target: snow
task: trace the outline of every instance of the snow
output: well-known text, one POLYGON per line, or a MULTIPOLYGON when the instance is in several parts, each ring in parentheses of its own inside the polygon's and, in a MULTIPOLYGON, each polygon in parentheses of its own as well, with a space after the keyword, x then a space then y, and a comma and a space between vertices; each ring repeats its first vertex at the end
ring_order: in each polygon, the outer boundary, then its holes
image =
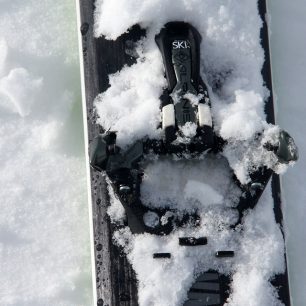
MULTIPOLYGON (((139 305, 181 305, 182 301, 186 299, 188 290, 191 286, 196 275, 211 268, 224 273, 234 271, 233 278, 232 293, 227 305, 283 305, 278 301, 275 288, 270 285, 268 281, 274 273, 280 273, 284 271, 284 257, 279 255, 284 251, 282 234, 278 225, 270 220, 274 220, 272 198, 268 187, 257 207, 244 218, 243 231, 230 229, 230 225, 237 217, 233 210, 228 209, 223 205, 201 210, 201 225, 196 228, 189 226, 177 230, 166 236, 158 236, 147 234, 133 235, 127 227, 119 230, 114 234, 114 242, 122 246, 127 254, 129 259, 132 263, 139 280, 139 305), (207 237, 209 243, 205 246, 191 247, 183 247, 178 244, 178 237, 207 237), (219 250, 233 250, 236 254, 234 258, 220 259, 214 257, 214 253, 219 250), (171 252, 171 259, 154 259, 152 253, 171 252)), ((211 175, 208 171, 207 176, 211 175)))
POLYGON ((233 275, 233 294, 228 305, 284 305, 278 301, 275 290, 268 281, 275 272, 282 272, 284 268, 284 257, 279 255, 284 251, 283 238, 278 226, 272 222, 273 218, 271 195, 267 196, 267 192, 265 192, 253 214, 249 214, 246 218, 244 225, 244 230, 239 257, 237 260, 238 271, 233 275))
MULTIPOLYGON (((276 273, 281 273, 284 269, 284 257, 280 255, 284 250, 282 234, 278 225, 274 222, 273 205, 270 186, 268 186, 256 208, 247 214, 243 222, 243 231, 230 229, 230 225, 235 223, 238 215, 230 207, 240 195, 238 188, 233 184, 230 175, 230 170, 224 158, 207 156, 201 161, 181 161, 157 160, 148 164, 145 170, 145 177, 141 188, 142 202, 150 207, 162 207, 191 212, 197 210, 202 220, 200 226, 196 228, 190 226, 174 231, 170 235, 161 237, 147 234, 139 235, 132 235, 128 228, 123 228, 114 234, 114 242, 124 247, 129 259, 132 263, 140 283, 139 299, 140 305, 179 305, 186 298, 186 294, 198 273, 212 268, 224 273, 234 272, 232 290, 228 305, 282 305, 278 302, 276 291, 267 281, 276 273), (194 248, 182 247, 178 245, 178 237, 208 237, 208 245, 194 248), (236 255, 233 259, 222 260, 214 258, 214 253, 219 250, 234 250, 236 255), (151 254, 160 252, 171 252, 171 259, 154 260, 151 254)), ((152 224, 158 222, 152 212, 146 221, 152 224)), ((118 200, 114 198, 111 202, 118 206, 118 200)), ((112 192, 110 197, 116 197, 112 192)), ((113 220, 118 222, 121 218, 113 220)))
POLYGON ((10 71, 8 75, 0 80, 0 92, 2 95, 2 101, 4 101, 4 106, 9 109, 7 111, 17 112, 20 116, 25 117, 30 113, 38 93, 41 89, 43 84, 43 79, 41 78, 36 79, 30 76, 29 72, 23 68, 15 68, 10 71))
POLYGON ((237 90, 235 93, 235 101, 225 107, 220 111, 220 115, 223 117, 222 124, 220 130, 220 134, 222 138, 227 139, 233 138, 237 140, 247 140, 254 136, 255 132, 261 132, 263 128, 264 122, 263 118, 265 117, 262 106, 263 103, 262 98, 260 95, 252 91, 237 90), (247 125, 243 125, 246 120, 248 123, 247 125))
POLYGON ((168 159, 161 160, 148 164, 145 170, 145 175, 141 187, 141 199, 144 204, 150 207, 162 207, 175 208, 181 211, 194 212, 200 203, 205 206, 213 204, 220 204, 227 203, 229 206, 240 195, 239 190, 232 181, 231 177, 231 173, 227 162, 224 158, 211 156, 207 156, 201 161, 190 161, 186 163, 185 161, 172 161, 168 159))
POLYGON ((159 108, 160 102, 159 98, 162 92, 162 87, 166 84, 163 76, 162 63, 159 59, 159 52, 156 48, 146 54, 146 59, 140 57, 137 64, 130 67, 123 68, 120 72, 115 74, 110 77, 110 82, 111 88, 98 96, 95 101, 98 112, 100 116, 98 121, 106 130, 110 129, 117 132, 117 139, 121 146, 125 146, 136 140, 140 137, 148 136, 154 138, 158 136, 158 131, 156 127, 160 121, 160 110, 159 108))
POLYGON ((204 183, 192 180, 189 180, 186 185, 185 189, 184 190, 184 197, 190 200, 202 201, 203 205, 207 206, 213 204, 219 204, 223 202, 224 200, 223 196, 218 193, 214 188, 204 183))
POLYGON ((1 203, 0 226, 0 304, 5 306, 30 305, 88 305, 92 304, 90 265, 90 251, 85 162, 84 153, 77 44, 75 6, 69 1, 16 1, 2 0, 0 4, 0 163, 0 199, 1 203))
POLYGON ((112 187, 111 186, 109 180, 106 178, 108 182, 108 190, 110 197, 110 204, 107 211, 108 215, 110 216, 112 220, 116 220, 121 223, 121 221, 125 219, 125 212, 124 208, 121 203, 119 199, 116 197, 112 187))
MULTIPOLYGON (((0 194, 1 204, 0 227, 0 305, 92 305, 86 191, 86 176, 82 135, 82 127, 75 14, 73 1, 17 1, 1 0, 0 5, 0 165, 0 194)), ((244 2, 222 1, 178 0, 174 9, 172 0, 129 1, 123 0, 111 1, 97 0, 97 20, 102 16, 105 22, 96 24, 96 35, 103 33, 113 39, 141 20, 142 27, 152 27, 151 39, 166 22, 178 18, 191 22, 204 33, 202 47, 203 74, 211 87, 222 82, 222 92, 210 93, 213 105, 214 125, 228 138, 239 136, 244 139, 251 136, 251 131, 260 128, 261 111, 260 100, 268 94, 262 86, 259 70, 263 55, 257 40, 260 21, 254 14, 255 2, 250 0, 244 2), (225 119, 233 115, 231 106, 243 98, 238 93, 250 97, 254 106, 252 116, 258 124, 249 127, 253 122, 239 121, 248 129, 239 132, 239 123, 232 127, 225 119), (221 112, 226 107, 229 113, 221 112), (204 18, 190 18, 196 15, 204 18)), ((282 179, 286 207, 285 214, 291 292, 294 305, 303 305, 306 299, 305 286, 306 268, 304 262, 306 247, 304 236, 306 211, 304 203, 306 198, 305 189, 301 183, 305 181, 305 115, 304 90, 306 65, 304 36, 305 30, 305 6, 302 0, 291 3, 282 0, 277 2, 269 1, 271 13, 274 84, 278 99, 278 121, 296 140, 300 150, 300 161, 282 179)), ((267 284, 268 276, 283 269, 282 258, 277 256, 283 248, 279 230, 271 221, 272 212, 268 188, 256 210, 245 218, 244 243, 239 244, 222 238, 209 244, 211 252, 215 251, 214 246, 237 247, 239 256, 233 259, 242 264, 235 273, 231 303, 235 305, 249 305, 249 300, 245 301, 247 291, 261 305, 272 305, 276 294, 267 284)), ((118 87, 111 87, 106 100, 120 115, 117 128, 111 125, 111 121, 102 122, 123 134, 119 137, 122 146, 143 135, 158 136, 155 125, 160 119, 156 108, 159 104, 158 98, 165 81, 155 76, 163 73, 160 56, 148 39, 137 50, 141 60, 135 66, 135 75, 127 68, 111 78, 118 87), (131 122, 121 113, 134 111, 127 106, 131 101, 138 106, 143 105, 142 112, 133 114, 131 122), (130 81, 145 86, 145 90, 133 92, 130 81), (148 120, 146 131, 136 119, 143 116, 148 120), (142 82, 143 74, 149 66, 156 71, 147 74, 142 82), (122 130, 128 126, 136 127, 131 130, 126 135, 122 130)), ((188 269, 192 254, 185 248, 178 249, 176 238, 159 242, 151 237, 138 237, 134 240, 126 233, 115 237, 118 243, 124 244, 131 260, 136 259, 140 262, 136 267, 140 275, 144 264, 142 283, 145 289, 165 269, 170 280, 182 279, 182 286, 188 287, 194 278, 188 269), (174 254, 170 261, 178 264, 173 269, 167 260, 153 261, 152 251, 166 251, 172 249, 174 254), (186 259, 186 265, 180 265, 180 259, 186 259), (153 273, 146 279, 145 270, 153 273)), ((184 185, 192 199, 203 199, 201 193, 194 190, 195 182, 211 195, 209 199, 213 209, 205 212, 207 219, 212 221, 205 235, 218 224, 231 223, 230 215, 213 214, 223 209, 217 202, 224 194, 201 178, 191 179, 184 185)), ((124 219, 124 211, 118 200, 114 199, 108 213, 115 219, 124 219)), ((149 290, 141 292, 143 304, 152 297, 149 290)), ((209 264, 205 255, 199 262, 204 266, 209 264)), ((179 300, 181 294, 176 291, 172 295, 179 300)), ((197 261, 201 253, 201 249, 197 254, 197 261)))

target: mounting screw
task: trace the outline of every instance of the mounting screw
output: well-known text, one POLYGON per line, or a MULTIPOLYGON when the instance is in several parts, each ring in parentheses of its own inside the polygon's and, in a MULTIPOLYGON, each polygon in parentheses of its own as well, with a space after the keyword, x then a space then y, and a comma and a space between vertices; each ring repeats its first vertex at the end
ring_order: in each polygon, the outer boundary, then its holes
POLYGON ((119 187, 119 191, 120 193, 124 193, 125 194, 130 193, 131 189, 129 186, 125 185, 120 185, 119 187))
POLYGON ((259 189, 263 189, 264 187, 264 185, 260 183, 256 182, 255 182, 251 184, 251 189, 255 190, 259 189))

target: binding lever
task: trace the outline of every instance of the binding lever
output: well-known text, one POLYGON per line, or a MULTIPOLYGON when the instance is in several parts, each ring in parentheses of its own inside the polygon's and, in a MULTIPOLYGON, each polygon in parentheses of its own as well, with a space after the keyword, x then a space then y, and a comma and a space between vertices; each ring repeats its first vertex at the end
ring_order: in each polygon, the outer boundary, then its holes
POLYGON ((171 143, 175 140, 180 143, 189 142, 196 144, 200 152, 213 147, 213 128, 209 97, 207 88, 200 76, 200 49, 201 37, 197 30, 189 24, 182 22, 169 22, 156 37, 156 42, 162 54, 168 86, 161 97, 162 117, 162 127, 164 131, 166 143, 171 143))
POLYGON ((287 164, 298 160, 298 149, 295 143, 293 138, 284 130, 279 130, 276 136, 276 140, 273 144, 271 143, 267 143, 265 144, 265 148, 270 151, 273 151, 279 163, 283 164, 287 164))

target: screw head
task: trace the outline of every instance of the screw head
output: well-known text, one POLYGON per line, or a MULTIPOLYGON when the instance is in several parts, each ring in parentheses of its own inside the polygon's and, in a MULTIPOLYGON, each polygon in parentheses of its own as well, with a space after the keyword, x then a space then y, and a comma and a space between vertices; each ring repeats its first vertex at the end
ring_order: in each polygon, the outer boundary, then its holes
POLYGON ((131 189, 129 186, 125 185, 120 185, 119 187, 119 191, 120 193, 124 193, 125 194, 130 193, 131 189))

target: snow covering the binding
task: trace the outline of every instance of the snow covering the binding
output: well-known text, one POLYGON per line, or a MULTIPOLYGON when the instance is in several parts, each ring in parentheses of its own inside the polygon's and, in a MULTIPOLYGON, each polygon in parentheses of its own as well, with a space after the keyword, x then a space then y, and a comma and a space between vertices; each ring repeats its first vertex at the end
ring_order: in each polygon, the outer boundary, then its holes
MULTIPOLYGON (((115 243, 122 246, 135 270, 139 281, 139 302, 141 306, 166 305, 181 305, 187 298, 187 292, 198 274, 212 268, 224 274, 232 273, 231 293, 226 305, 280 305, 276 290, 269 282, 275 274, 285 272, 283 239, 279 226, 275 223, 271 193, 269 185, 255 209, 246 213, 240 231, 231 229, 230 225, 235 223, 237 216, 232 208, 239 195, 233 185, 229 184, 231 168, 242 183, 249 183, 248 171, 252 168, 265 165, 279 172, 284 171, 270 153, 262 147, 267 141, 273 142, 278 128, 267 124, 264 111, 264 103, 269 94, 263 83, 261 72, 264 54, 259 41, 259 35, 262 22, 257 12, 257 0, 236 1, 166 0, 96 0, 95 21, 95 35, 114 40, 137 23, 148 32, 137 45, 133 54, 137 57, 135 64, 109 76, 110 87, 96 98, 95 102, 99 123, 107 130, 117 131, 117 144, 124 148, 143 137, 158 138, 162 136, 159 126, 161 118, 160 102, 159 98, 166 84, 162 59, 154 38, 166 23, 172 21, 185 21, 195 26, 202 36, 201 53, 201 75, 209 87, 215 132, 228 141, 223 153, 229 163, 221 171, 223 160, 217 156, 215 161, 208 155, 198 162, 155 160, 147 165, 141 191, 143 203, 150 207, 171 207, 180 211, 197 210, 202 220, 198 228, 188 227, 174 230, 170 235, 161 237, 148 234, 132 235, 127 227, 119 229, 114 236, 115 243), (183 236, 208 237, 208 246, 191 248, 179 246, 178 238, 183 236), (235 250, 235 258, 215 258, 214 253, 219 250, 235 250), (171 259, 155 260, 151 255, 156 252, 171 252, 171 259)), ((122 205, 111 192, 112 201, 109 212, 114 223, 121 220, 115 212, 122 205)), ((192 134, 192 126, 186 126, 183 131, 186 137, 192 134)), ((154 216, 148 216, 148 222, 154 222, 154 216)))
MULTIPOLYGON (((139 304, 148 306, 169 305, 181 305, 187 297, 187 293, 197 275, 211 268, 225 274, 232 274, 231 294, 227 305, 283 305, 278 301, 276 291, 269 281, 275 273, 284 273, 285 266, 283 254, 284 246, 282 234, 278 225, 274 222, 273 203, 270 188, 267 188, 255 209, 246 215, 243 224, 243 230, 234 230, 229 226, 237 220, 236 211, 229 208, 223 202, 218 205, 213 204, 215 199, 220 200, 220 195, 213 195, 211 205, 208 210, 205 198, 198 204, 198 208, 203 207, 200 211, 201 223, 199 227, 195 228, 191 226, 173 231, 170 235, 158 236, 147 234, 132 235, 128 227, 121 228, 114 233, 114 242, 123 248, 134 268, 139 281, 139 304), (198 237, 208 237, 208 242, 207 246, 193 247, 181 247, 178 242, 179 237, 198 237), (213 255, 219 250, 235 250, 235 257, 223 259, 217 258, 213 255), (171 259, 153 259, 152 253, 171 252, 171 259)), ((112 212, 119 208, 121 204, 113 193, 111 193, 112 212)), ((207 178, 214 174, 211 169, 207 174, 207 178)), ((214 180, 208 188, 213 188, 215 182, 214 180)), ((121 218, 112 220, 120 223, 121 218)), ((181 179, 176 178, 173 185, 181 179)), ((199 180, 197 184, 205 184, 199 180)), ((165 177, 164 182, 169 178, 165 177)), ((161 191, 166 194, 166 190, 161 191)))
POLYGON ((161 158, 157 161, 149 163, 145 169, 145 173, 141 187, 141 199, 144 204, 149 207, 156 208, 160 207, 176 209, 182 212, 194 212, 199 208, 205 210, 209 209, 211 205, 220 205, 228 207, 232 207, 236 205, 241 192, 233 182, 232 178, 232 174, 225 158, 207 155, 203 160, 191 160, 187 162, 183 160, 179 160, 175 161, 161 158))
POLYGON ((160 133, 157 127, 161 119, 160 108, 159 109, 160 102, 159 98, 162 92, 162 88, 166 85, 166 81, 163 76, 163 65, 160 59, 158 48, 152 47, 150 51, 144 52, 141 45, 137 48, 140 57, 135 65, 131 67, 125 67, 119 72, 110 76, 109 80, 110 84, 110 88, 96 98, 96 106, 99 117, 98 122, 107 130, 117 131, 117 138, 119 146, 126 146, 131 143, 146 136, 153 138, 158 138, 160 133))
MULTIPOLYGON (((201 75, 208 85, 212 104, 212 115, 215 132, 229 142, 225 149, 227 158, 234 159, 239 155, 237 141, 243 141, 246 147, 254 141, 255 136, 268 128, 264 111, 264 103, 269 94, 268 90, 264 87, 261 72, 264 58, 259 39, 259 35, 262 22, 257 12, 257 0, 250 0, 239 3, 231 1, 172 1, 103 1, 97 0, 95 14, 95 36, 103 35, 108 39, 115 39, 135 24, 139 24, 147 30, 146 36, 138 42, 134 51, 126 50, 130 54, 137 57, 136 63, 130 67, 124 66, 121 71, 109 76, 110 88, 96 97, 95 103, 98 116, 98 121, 105 130, 117 131, 117 144, 124 148, 137 140, 145 137, 154 138, 161 138, 162 132, 160 127, 161 115, 160 102, 159 98, 166 83, 161 55, 155 42, 155 35, 159 33, 164 24, 170 21, 181 20, 190 23, 197 28, 202 36, 201 53, 201 75)), ((233 170, 242 183, 246 183, 249 179, 247 170, 255 166, 246 154, 240 165, 235 164, 233 170)), ((181 131, 184 138, 178 140, 186 142, 194 135, 195 127, 186 125, 181 131)), ((199 97, 187 97, 196 105, 199 97)), ((261 164, 264 164, 265 156, 260 155, 257 159, 261 159, 261 164)), ((174 103, 177 92, 173 94, 174 103)))
POLYGON ((218 96, 211 93, 215 129, 226 139, 233 137, 251 138, 255 132, 262 130, 265 118, 263 110, 263 102, 266 92, 262 85, 261 69, 263 61, 263 53, 258 40, 261 21, 258 15, 254 14, 258 8, 255 0, 241 4, 224 1, 218 1, 209 4, 202 1, 195 1, 191 4, 181 1, 175 3, 175 9, 167 10, 168 5, 174 4, 170 1, 157 1, 152 9, 152 2, 118 1, 110 1, 96 2, 96 35, 104 35, 108 38, 115 39, 118 35, 116 29, 121 34, 134 24, 138 23, 147 28, 147 35, 138 46, 136 50, 139 57, 136 64, 131 67, 124 67, 120 72, 110 76, 110 88, 104 93, 97 97, 96 104, 100 123, 107 129, 117 130, 118 134, 118 144, 123 146, 138 138, 157 136, 157 127, 160 120, 159 98, 165 85, 164 73, 161 56, 154 40, 155 36, 166 22, 176 20, 181 20, 189 22, 197 28, 203 37, 201 52, 202 60, 202 76, 209 81, 209 85, 213 86, 216 79, 221 77, 221 73, 228 72, 227 80, 223 80, 222 95, 218 96), (121 16, 120 12, 125 12, 123 17, 118 20, 113 14, 117 13, 121 16), (133 10, 129 19, 125 20, 124 15, 133 10), (137 19, 138 10, 143 10, 137 19), (236 11, 245 12, 239 15, 236 11), (132 125, 133 129, 126 129, 132 125), (240 110, 241 105, 245 106, 240 110))

